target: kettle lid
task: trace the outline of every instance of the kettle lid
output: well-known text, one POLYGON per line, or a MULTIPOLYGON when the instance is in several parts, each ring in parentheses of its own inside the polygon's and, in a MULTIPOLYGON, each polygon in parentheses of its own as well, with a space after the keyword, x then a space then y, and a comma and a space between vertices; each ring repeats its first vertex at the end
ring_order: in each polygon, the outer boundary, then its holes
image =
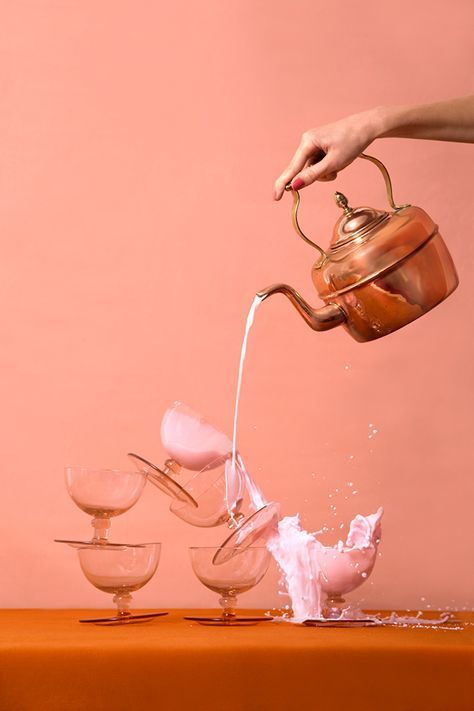
POLYGON ((369 207, 361 207, 353 208, 349 206, 347 198, 341 192, 336 192, 335 197, 336 203, 342 208, 344 212, 335 225, 332 238, 330 244, 330 253, 334 256, 344 248, 361 244, 367 240, 388 220, 390 215, 388 212, 369 207))

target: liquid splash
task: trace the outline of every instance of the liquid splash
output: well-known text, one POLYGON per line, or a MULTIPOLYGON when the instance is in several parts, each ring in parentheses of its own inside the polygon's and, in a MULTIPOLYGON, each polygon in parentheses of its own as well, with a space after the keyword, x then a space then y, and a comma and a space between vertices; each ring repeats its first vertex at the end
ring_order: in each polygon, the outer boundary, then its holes
POLYGON ((283 573, 288 594, 291 600, 294 621, 300 622, 309 619, 322 619, 323 606, 321 594, 341 596, 355 589, 364 582, 372 570, 375 563, 377 550, 381 535, 381 520, 384 510, 380 507, 377 512, 368 516, 357 515, 351 523, 346 542, 339 541, 335 546, 324 546, 317 538, 317 534, 309 533, 302 529, 298 515, 284 518, 278 523, 278 533, 268 541, 267 546, 283 573))
POLYGON ((321 617, 321 588, 320 581, 322 572, 319 563, 318 550, 322 545, 315 536, 302 529, 300 524, 299 515, 291 517, 285 517, 278 523, 278 534, 269 540, 267 546, 283 573, 295 620, 301 621, 308 618, 321 617))
POLYGON ((453 630, 459 630, 464 629, 463 623, 459 620, 454 619, 452 613, 442 613, 438 619, 431 619, 422 617, 420 611, 416 616, 400 615, 394 612, 385 617, 375 617, 381 625, 390 626, 437 628, 453 630))

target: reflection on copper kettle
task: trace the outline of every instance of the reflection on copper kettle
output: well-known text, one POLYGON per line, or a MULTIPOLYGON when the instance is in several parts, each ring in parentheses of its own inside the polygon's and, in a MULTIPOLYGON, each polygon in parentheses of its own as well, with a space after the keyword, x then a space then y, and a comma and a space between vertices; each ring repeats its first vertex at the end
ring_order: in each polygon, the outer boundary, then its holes
POLYGON ((293 224, 298 235, 317 250, 320 256, 312 269, 313 282, 325 305, 317 309, 311 308, 293 288, 285 284, 275 284, 257 293, 263 299, 276 293, 282 293, 288 298, 311 328, 322 332, 341 324, 359 342, 374 340, 403 327, 428 311, 445 299, 458 286, 458 278, 452 259, 436 225, 423 209, 409 205, 395 206, 390 177, 384 165, 374 157, 362 153, 361 158, 371 161, 380 169, 385 181, 388 199, 393 211, 387 212, 368 207, 350 208, 347 198, 339 192, 335 193, 336 203, 344 211, 335 226, 329 250, 325 251, 302 232, 298 222, 299 193, 289 185, 286 189, 293 194, 293 224))

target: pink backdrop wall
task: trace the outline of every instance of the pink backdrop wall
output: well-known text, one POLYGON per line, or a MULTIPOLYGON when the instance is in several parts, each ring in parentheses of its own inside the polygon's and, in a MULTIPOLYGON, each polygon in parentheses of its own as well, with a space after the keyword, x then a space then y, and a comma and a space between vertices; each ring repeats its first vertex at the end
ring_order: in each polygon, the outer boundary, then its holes
MULTIPOLYGON (((289 197, 276 205, 271 198, 274 179, 290 157, 303 130, 377 104, 440 100, 472 91, 474 5, 468 0, 402 0, 392 10, 377 0, 356 3, 253 1, 98 2, 18 0, 1 4, 0 224, 1 236, 2 503, 0 603, 4 606, 106 606, 108 598, 84 581, 73 551, 52 543, 53 538, 89 536, 89 520, 69 500, 63 483, 62 466, 74 462, 123 468, 130 448, 160 460, 159 422, 165 407, 176 398, 189 403, 227 431, 231 430, 237 364, 245 317, 255 291, 277 280, 288 281, 316 304, 309 275, 314 254, 291 230, 289 197)), ((367 605, 415 607, 472 606, 472 414, 473 340, 472 146, 390 139, 379 142, 370 150, 386 162, 393 176, 396 199, 421 205, 438 221, 458 267, 462 285, 446 303, 405 330, 373 344, 358 345, 341 329, 325 334, 311 333, 281 296, 267 302, 259 312, 251 338, 242 399, 240 446, 268 496, 282 501, 285 514, 299 511, 310 530, 347 521, 357 512, 368 513, 385 505, 383 552, 370 582, 359 593, 367 605), (379 431, 369 440, 371 424, 379 431)), ((191 529, 168 512, 167 499, 149 486, 136 508, 113 523, 115 540, 162 540, 165 546, 158 576, 136 597, 139 606, 213 605, 216 598, 193 578, 186 546, 219 543, 226 531, 191 529)), ((385 205, 383 185, 375 168, 361 162, 343 173, 334 184, 320 184, 304 192, 301 218, 308 233, 326 243, 338 214, 331 193, 340 188, 356 204, 385 205)), ((278 606, 275 570, 246 599, 248 605, 278 606)))

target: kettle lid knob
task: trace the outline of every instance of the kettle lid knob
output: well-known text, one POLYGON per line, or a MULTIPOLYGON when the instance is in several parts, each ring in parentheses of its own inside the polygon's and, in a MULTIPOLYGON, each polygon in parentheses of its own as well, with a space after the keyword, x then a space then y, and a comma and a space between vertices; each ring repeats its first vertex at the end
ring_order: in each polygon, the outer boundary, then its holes
POLYGON ((345 195, 340 192, 336 192, 335 194, 335 198, 336 204, 344 210, 344 214, 348 215, 348 214, 352 213, 353 209, 354 208, 349 207, 348 200, 345 195))

